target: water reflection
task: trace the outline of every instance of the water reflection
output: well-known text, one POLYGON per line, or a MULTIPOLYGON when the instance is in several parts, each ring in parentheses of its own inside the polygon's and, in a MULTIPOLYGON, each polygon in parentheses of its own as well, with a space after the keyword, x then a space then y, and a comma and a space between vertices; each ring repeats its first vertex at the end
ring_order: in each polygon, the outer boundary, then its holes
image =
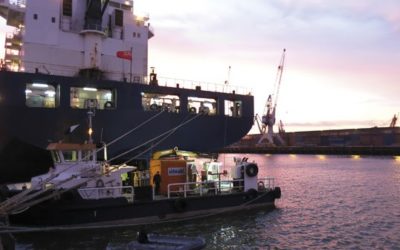
MULTIPOLYGON (((230 171, 234 157, 248 157, 250 161, 257 161, 261 177, 272 176, 276 178, 276 183, 282 188, 282 198, 276 202, 278 208, 271 211, 250 211, 244 210, 240 213, 209 218, 189 222, 166 225, 148 226, 146 230, 160 233, 193 236, 201 236, 207 239, 207 249, 265 249, 269 247, 283 249, 398 249, 400 238, 398 231, 400 227, 400 157, 364 157, 355 159, 351 156, 276 155, 236 154, 221 154, 218 159, 224 162, 224 168, 230 171)), ((17 237, 19 249, 125 249, 128 242, 135 239, 138 228, 129 228, 86 232, 22 235, 17 237)))

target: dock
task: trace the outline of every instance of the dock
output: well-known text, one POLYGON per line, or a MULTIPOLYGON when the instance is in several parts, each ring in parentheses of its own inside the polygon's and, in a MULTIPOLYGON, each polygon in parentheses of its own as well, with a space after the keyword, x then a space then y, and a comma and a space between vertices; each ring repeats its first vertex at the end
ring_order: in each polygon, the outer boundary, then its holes
POLYGON ((265 140, 260 140, 262 134, 248 134, 237 142, 218 151, 220 153, 246 153, 269 154, 309 154, 344 155, 377 155, 400 156, 400 127, 372 127, 374 128, 352 129, 326 130, 322 131, 313 131, 293 132, 279 133, 281 141, 277 141, 273 144, 265 140))

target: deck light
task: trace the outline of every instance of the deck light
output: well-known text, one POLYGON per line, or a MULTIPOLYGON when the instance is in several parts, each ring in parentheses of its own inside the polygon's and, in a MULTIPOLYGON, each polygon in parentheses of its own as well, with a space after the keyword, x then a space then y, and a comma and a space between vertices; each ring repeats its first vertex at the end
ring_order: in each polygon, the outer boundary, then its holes
POLYGON ((33 83, 32 86, 38 88, 48 88, 48 84, 38 83, 33 83))
POLYGON ((90 91, 94 92, 98 90, 95 88, 88 87, 84 87, 83 90, 86 91, 90 91))

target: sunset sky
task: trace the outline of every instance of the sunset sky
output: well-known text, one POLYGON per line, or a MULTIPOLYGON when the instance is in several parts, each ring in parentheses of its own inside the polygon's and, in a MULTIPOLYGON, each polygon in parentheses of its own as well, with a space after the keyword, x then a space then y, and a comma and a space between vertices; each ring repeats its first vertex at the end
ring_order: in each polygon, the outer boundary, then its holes
POLYGON ((255 98, 255 112, 261 114, 268 96, 272 93, 278 66, 283 48, 287 48, 285 65, 277 109, 277 120, 282 120, 287 131, 331 129, 382 126, 388 126, 392 117, 400 111, 400 19, 400 0, 349 0, 345 1, 333 0, 252 0, 246 1, 230 0, 137 0, 134 3, 136 13, 149 14, 151 24, 156 34, 149 42, 149 66, 155 66, 159 76, 222 83, 228 78, 228 69, 231 65, 230 84, 251 88, 255 98))
POLYGON ((227 78, 228 69, 231 65, 230 84, 251 87, 255 98, 255 111, 261 115, 268 96, 273 90, 276 75, 283 48, 287 49, 286 60, 277 109, 277 120, 282 119, 287 131, 383 126, 388 126, 392 117, 400 111, 400 0, 387 0, 383 1, 371 0, 326 1, 322 0, 282 0, 276 1, 254 0, 249 1, 229 0, 135 0, 135 12, 148 13, 156 35, 150 41, 149 58, 149 66, 155 66, 160 76, 200 80, 223 83, 227 78))

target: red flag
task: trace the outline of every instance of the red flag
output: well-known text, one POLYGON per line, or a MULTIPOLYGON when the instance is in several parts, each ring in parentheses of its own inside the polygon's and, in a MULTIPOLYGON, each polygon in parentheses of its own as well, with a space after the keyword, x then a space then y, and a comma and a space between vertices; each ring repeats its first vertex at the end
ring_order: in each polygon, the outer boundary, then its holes
POLYGON ((120 58, 128 60, 132 60, 132 52, 130 51, 117 51, 116 56, 120 58))

